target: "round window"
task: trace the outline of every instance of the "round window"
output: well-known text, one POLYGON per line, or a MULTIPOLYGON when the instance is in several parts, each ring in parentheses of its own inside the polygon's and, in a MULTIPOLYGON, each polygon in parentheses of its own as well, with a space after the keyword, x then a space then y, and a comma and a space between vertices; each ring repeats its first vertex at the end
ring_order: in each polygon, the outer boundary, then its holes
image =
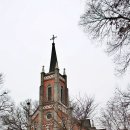
POLYGON ((49 112, 46 114, 47 119, 51 119, 52 118, 52 114, 53 113, 49 112))

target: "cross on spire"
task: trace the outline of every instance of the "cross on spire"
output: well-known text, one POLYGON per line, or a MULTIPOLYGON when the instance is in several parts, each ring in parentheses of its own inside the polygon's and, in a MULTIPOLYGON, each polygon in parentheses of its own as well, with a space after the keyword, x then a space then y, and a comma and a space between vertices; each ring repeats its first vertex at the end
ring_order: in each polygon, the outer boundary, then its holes
POLYGON ((53 44, 56 37, 57 39, 57 36, 52 35, 54 36, 49 40, 53 40, 53 44))

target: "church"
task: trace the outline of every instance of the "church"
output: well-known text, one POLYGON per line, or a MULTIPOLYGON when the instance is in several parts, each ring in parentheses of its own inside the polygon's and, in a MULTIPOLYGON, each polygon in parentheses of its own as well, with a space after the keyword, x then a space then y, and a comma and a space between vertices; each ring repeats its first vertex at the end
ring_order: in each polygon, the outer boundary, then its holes
MULTIPOLYGON (((52 48, 51 55, 49 72, 47 73, 45 73, 44 68, 44 66, 43 66, 41 74, 41 79, 39 91, 39 106, 36 111, 32 114, 28 121, 29 125, 28 130, 81 130, 77 124, 78 123, 72 123, 72 109, 69 104, 69 97, 67 83, 67 76, 65 70, 65 68, 63 74, 60 73, 59 70, 58 62, 55 45, 54 41, 56 37, 53 35, 52 39, 49 39, 53 41, 52 44, 52 48)), ((85 127, 82 129, 87 130, 95 130, 97 129, 93 126, 92 128, 89 118, 87 121, 86 119, 86 125, 87 123, 89 127, 85 127)))

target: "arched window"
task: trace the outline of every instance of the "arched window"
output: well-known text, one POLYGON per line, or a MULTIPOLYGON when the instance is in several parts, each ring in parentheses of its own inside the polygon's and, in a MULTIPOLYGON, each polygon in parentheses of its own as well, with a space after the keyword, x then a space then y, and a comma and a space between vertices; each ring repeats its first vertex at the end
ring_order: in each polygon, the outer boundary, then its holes
POLYGON ((47 91, 47 100, 50 101, 52 100, 52 87, 50 86, 48 86, 47 91))

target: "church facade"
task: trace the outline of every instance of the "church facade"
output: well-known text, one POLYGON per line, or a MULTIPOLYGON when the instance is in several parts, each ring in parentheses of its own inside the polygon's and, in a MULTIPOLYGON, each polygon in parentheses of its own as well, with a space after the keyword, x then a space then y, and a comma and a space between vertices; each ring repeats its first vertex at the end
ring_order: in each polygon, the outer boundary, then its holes
MULTIPOLYGON (((49 72, 45 74, 44 67, 42 69, 41 76, 41 80, 39 92, 39 106, 35 112, 32 115, 29 120, 29 125, 30 123, 28 130, 73 130, 79 130, 78 125, 76 124, 72 124, 72 110, 69 105, 69 99, 67 83, 67 76, 65 72, 65 68, 63 73, 62 75, 59 71, 58 63, 55 46, 54 39, 57 38, 53 36, 52 41, 53 39, 51 56, 49 72)), ((97 129, 95 127, 91 127, 90 121, 88 121, 91 129, 88 130, 93 130, 97 129)), ((87 130, 89 129, 85 129, 83 130, 87 130)))
MULTIPOLYGON (((41 77, 41 82, 39 96, 39 106, 37 110, 35 111, 31 117, 31 130, 55 130, 60 129, 61 126, 62 128, 63 121, 68 121, 68 111, 69 103, 67 83, 67 77, 65 73, 65 69, 64 68, 64 73, 62 74, 59 73, 58 63, 55 46, 54 39, 55 39, 54 35, 52 39, 53 41, 52 46, 52 50, 50 64, 50 68, 48 73, 45 73, 44 71, 44 67, 42 68, 41 77)), ((68 125, 65 127, 69 127, 68 125)))

